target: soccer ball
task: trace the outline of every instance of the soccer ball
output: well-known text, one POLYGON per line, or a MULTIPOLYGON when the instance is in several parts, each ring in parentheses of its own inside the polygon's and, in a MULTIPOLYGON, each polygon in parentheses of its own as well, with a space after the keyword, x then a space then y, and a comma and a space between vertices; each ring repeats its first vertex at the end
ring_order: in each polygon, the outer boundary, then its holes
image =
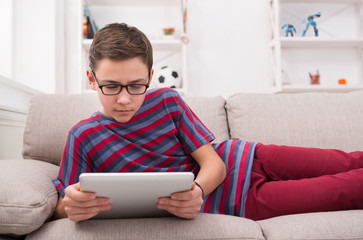
POLYGON ((153 79, 154 86, 158 88, 168 87, 171 88, 180 88, 181 86, 181 77, 179 73, 174 69, 168 66, 164 66, 159 69, 155 70, 154 76, 153 79))

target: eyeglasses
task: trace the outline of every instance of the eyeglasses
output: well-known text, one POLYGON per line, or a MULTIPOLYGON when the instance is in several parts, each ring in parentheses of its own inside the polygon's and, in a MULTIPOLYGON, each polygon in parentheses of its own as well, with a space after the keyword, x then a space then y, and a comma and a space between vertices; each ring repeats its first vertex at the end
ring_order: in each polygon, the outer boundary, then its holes
POLYGON ((117 84, 111 83, 113 84, 106 84, 100 85, 98 81, 95 76, 95 73, 91 70, 93 78, 94 78, 97 83, 99 88, 100 88, 102 93, 105 95, 118 95, 122 90, 125 87, 127 91, 130 95, 142 95, 145 93, 149 86, 149 84, 129 84, 125 85, 117 84))

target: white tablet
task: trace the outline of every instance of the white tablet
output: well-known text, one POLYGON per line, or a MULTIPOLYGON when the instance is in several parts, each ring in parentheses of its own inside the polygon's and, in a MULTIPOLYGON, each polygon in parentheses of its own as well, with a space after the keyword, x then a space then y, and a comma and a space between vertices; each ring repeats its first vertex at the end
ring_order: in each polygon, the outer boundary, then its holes
POLYGON ((171 196, 172 193, 190 190, 194 179, 194 174, 190 172, 149 172, 147 173, 82 173, 80 176, 80 191, 95 192, 97 197, 108 197, 111 204, 111 210, 101 212, 94 218, 129 218, 152 217, 171 216, 168 212, 157 208, 158 198, 171 196))

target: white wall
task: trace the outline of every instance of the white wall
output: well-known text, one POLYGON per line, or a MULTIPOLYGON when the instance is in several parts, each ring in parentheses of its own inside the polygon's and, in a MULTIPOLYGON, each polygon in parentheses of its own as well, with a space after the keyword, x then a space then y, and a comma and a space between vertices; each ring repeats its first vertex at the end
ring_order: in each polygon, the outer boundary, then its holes
POLYGON ((64 26, 63 22, 64 0, 0 0, 0 20, 1 24, 0 41, 0 75, 5 77, 22 85, 47 93, 63 92, 64 88, 64 26))
POLYGON ((15 81, 46 93, 54 93, 56 90, 56 51, 59 46, 56 45, 56 0, 13 0, 14 4, 14 53, 13 77, 15 81))
POLYGON ((188 48, 188 94, 195 96, 211 96, 220 95, 227 97, 237 92, 263 92, 272 84, 267 80, 271 78, 270 65, 268 54, 269 29, 268 26, 268 1, 260 0, 197 0, 199 1, 188 1, 189 12, 188 27, 188 33, 190 40, 188 48))
POLYGON ((12 67, 13 55, 12 51, 13 47, 12 43, 13 41, 13 23, 12 19, 13 15, 12 16, 13 9, 12 0, 2 0, 0 6, 0 20, 1 26, 0 49, 0 54, 1 52, 0 61, 0 75, 4 76, 8 78, 12 78, 12 67))
POLYGON ((26 115, 29 105, 29 101, 31 96, 42 91, 47 93, 51 93, 55 91, 55 77, 56 73, 55 68, 56 58, 55 54, 56 50, 55 39, 55 12, 54 1, 44 0, 1 0, 0 5, 0 20, 1 24, 0 49, 0 159, 21 158, 23 141, 23 133, 25 125, 26 115))

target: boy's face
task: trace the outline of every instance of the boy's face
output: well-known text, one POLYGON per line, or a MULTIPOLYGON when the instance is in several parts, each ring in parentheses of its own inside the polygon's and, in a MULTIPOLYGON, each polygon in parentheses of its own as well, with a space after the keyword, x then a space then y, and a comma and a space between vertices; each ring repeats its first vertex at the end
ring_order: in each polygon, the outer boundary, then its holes
POLYGON ((132 95, 128 93, 125 87, 123 87, 120 93, 116 95, 104 95, 98 85, 110 84, 119 84, 123 85, 134 84, 145 84, 150 83, 153 73, 153 69, 149 75, 148 68, 138 56, 127 60, 119 60, 103 59, 98 62, 94 73, 97 80, 98 84, 92 75, 91 70, 87 70, 87 73, 91 89, 96 90, 98 94, 102 107, 100 111, 105 115, 113 118, 117 121, 123 123, 128 122, 141 106, 145 97, 145 93, 141 95, 132 95))

